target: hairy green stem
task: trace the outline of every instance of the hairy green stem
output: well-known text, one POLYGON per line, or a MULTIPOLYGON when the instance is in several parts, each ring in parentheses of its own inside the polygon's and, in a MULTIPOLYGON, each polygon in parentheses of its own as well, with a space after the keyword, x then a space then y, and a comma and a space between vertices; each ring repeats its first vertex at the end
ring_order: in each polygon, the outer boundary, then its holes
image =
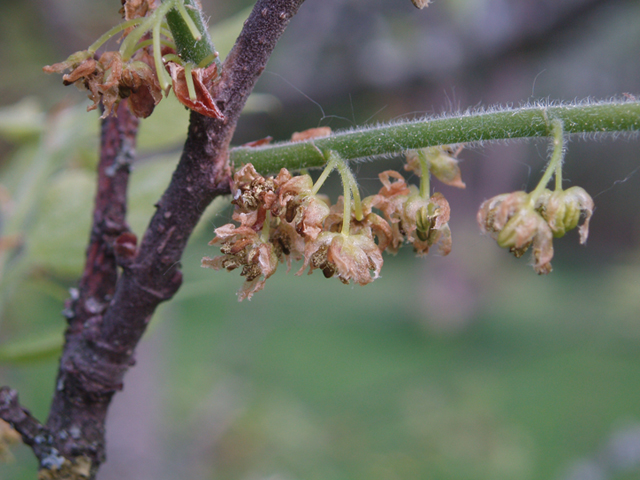
POLYGON ((344 209, 342 233, 345 235, 349 235, 349 227, 351 216, 351 201, 353 197, 355 219, 359 221, 363 219, 363 214, 360 194, 356 179, 347 162, 334 151, 328 151, 328 162, 333 164, 340 174, 344 190, 344 209))
POLYGON ((426 152, 422 149, 417 152, 421 170, 420 184, 419 189, 420 197, 423 199, 429 200, 430 196, 430 176, 429 161, 427 158, 426 152))
POLYGON ((203 68, 208 66, 215 61, 219 72, 221 66, 212 41, 207 29, 200 9, 194 0, 186 0, 175 3, 181 7, 173 8, 166 14, 167 23, 170 29, 177 48, 177 52, 184 61, 193 63, 198 67, 203 68), (194 38, 193 31, 195 27, 200 34, 198 38, 194 38), (185 14, 193 21, 188 23, 185 19, 185 14))
POLYGON ((544 173, 535 189, 529 194, 529 201, 532 207, 533 207, 551 179, 551 177, 556 173, 556 189, 557 185, 558 171, 561 171, 562 162, 564 154, 564 137, 562 121, 556 118, 551 122, 553 151, 550 160, 544 173))
MULTIPOLYGON (((155 26, 160 24, 164 16, 172 7, 173 2, 160 5, 150 16, 144 18, 142 22, 125 38, 120 47, 120 53, 124 61, 128 61, 137 50, 138 43, 145 34, 150 30, 154 30, 155 35, 155 26)), ((158 67, 156 64, 156 70, 158 67)))
POLYGON ((312 195, 316 195, 330 174, 335 168, 335 164, 329 160, 326 165, 326 166, 320 176, 314 184, 311 191, 312 195))
POLYGON ((190 63, 185 63, 184 67, 185 69, 185 78, 190 99, 195 101, 197 97, 196 93, 195 86, 192 74, 192 67, 190 63))
MULTIPOLYGON (((554 156, 556 153, 556 147, 559 151, 559 156, 560 160, 555 163, 555 191, 560 192, 563 190, 562 183, 562 169, 566 143, 566 138, 564 135, 564 131, 562 123, 558 119, 554 119, 554 156)), ((551 161, 553 163, 553 157, 551 161)))
POLYGON ((177 1, 176 8, 189 29, 193 38, 197 41, 201 40, 202 36, 199 30, 194 21, 189 14, 186 9, 183 3, 177 1))
POLYGON ((231 162, 237 166, 251 162, 262 174, 274 173, 283 167, 293 170, 324 166, 326 159, 322 152, 331 150, 348 160, 383 155, 396 154, 407 150, 441 145, 520 138, 549 137, 552 133, 550 119, 559 119, 564 126, 565 134, 628 132, 640 131, 640 101, 616 101, 556 106, 539 106, 464 114, 443 118, 412 121, 373 127, 338 133, 327 137, 302 142, 277 144, 261 147, 236 147, 230 151, 231 162))
POLYGON ((160 36, 161 25, 158 21, 153 27, 153 33, 152 37, 153 43, 153 54, 156 71, 161 89, 166 92, 167 88, 172 84, 172 80, 165 69, 161 52, 161 34, 160 36))

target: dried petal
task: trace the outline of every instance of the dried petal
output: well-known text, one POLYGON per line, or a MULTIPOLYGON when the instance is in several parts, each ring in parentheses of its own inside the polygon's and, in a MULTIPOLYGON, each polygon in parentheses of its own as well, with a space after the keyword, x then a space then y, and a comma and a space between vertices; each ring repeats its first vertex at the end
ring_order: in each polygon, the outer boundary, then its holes
POLYGON ((154 69, 149 66, 145 61, 134 61, 126 65, 120 83, 120 88, 119 95, 123 98, 129 98, 128 104, 130 109, 135 116, 139 118, 147 118, 153 111, 155 107, 162 99, 162 91, 154 69))
POLYGON ((431 1, 432 0, 412 0, 412 2, 416 8, 422 9, 428 6, 431 1))
POLYGON ((401 228, 402 213, 404 209, 404 205, 408 199, 411 191, 406 184, 402 175, 398 171, 389 170, 380 173, 379 177, 383 185, 378 194, 368 197, 363 200, 363 208, 367 206, 379 209, 383 214, 388 224, 391 236, 387 245, 388 251, 395 254, 398 250, 405 240, 404 233, 401 228), (392 177, 395 181, 391 181, 392 177))
POLYGON ((507 221, 521 208, 528 202, 528 196, 523 190, 510 193, 502 194, 494 197, 483 202, 480 207, 477 216, 477 220, 482 233, 489 233, 495 240, 497 237, 497 233, 503 229, 507 221))
POLYGON ((331 135, 331 127, 323 127, 312 128, 299 132, 295 132, 292 134, 291 141, 294 142, 299 142, 317 138, 326 137, 331 135))
POLYGON ((195 111, 205 116, 224 120, 224 116, 218 107, 209 90, 213 85, 213 80, 217 74, 217 67, 215 63, 206 68, 192 68, 191 73, 195 89, 195 98, 190 97, 189 90, 187 85, 184 67, 173 62, 168 63, 171 75, 174 93, 179 101, 190 109, 195 111))
POLYGON ((123 0, 123 11, 125 20, 129 20, 135 18, 144 17, 151 11, 155 9, 157 5, 155 0, 123 0))
POLYGON ((306 239, 314 240, 323 229, 324 222, 330 212, 329 207, 323 197, 312 193, 313 181, 309 175, 301 175, 290 178, 279 186, 277 193, 277 201, 272 204, 272 214, 279 217, 282 221, 291 224, 297 233, 306 239))
POLYGON ((129 107, 133 114, 138 117, 145 118, 151 114, 156 104, 162 99, 162 95, 155 71, 150 65, 153 61, 143 48, 136 54, 135 59, 127 63, 123 62, 119 52, 109 51, 102 54, 98 61, 87 57, 88 52, 78 52, 62 63, 44 67, 45 71, 49 73, 56 72, 60 73, 67 69, 71 69, 70 73, 63 75, 63 81, 65 85, 74 84, 81 89, 89 90, 89 97, 93 102, 87 110, 95 110, 101 101, 104 107, 103 118, 115 111, 118 104, 123 98, 130 98, 129 107))
POLYGON ((274 137, 268 136, 267 137, 242 144, 241 146, 244 147, 257 147, 264 146, 270 144, 274 137))
MULTIPOLYGON (((42 70, 46 73, 62 73, 67 70, 74 70, 78 67, 85 62, 85 60, 91 59, 92 55, 87 51, 79 51, 69 56, 65 61, 51 65, 44 66, 42 70)), ((79 78, 85 75, 79 75, 76 80, 79 78)), ((87 68, 86 65, 82 68, 87 68)))

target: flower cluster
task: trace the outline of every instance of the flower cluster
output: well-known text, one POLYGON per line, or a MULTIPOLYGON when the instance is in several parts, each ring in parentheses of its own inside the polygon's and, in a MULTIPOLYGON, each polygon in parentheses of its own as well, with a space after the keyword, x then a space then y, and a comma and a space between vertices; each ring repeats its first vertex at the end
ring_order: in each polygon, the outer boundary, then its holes
POLYGON ((583 223, 579 226, 580 244, 586 243, 589 229, 589 222, 594 209, 593 200, 584 189, 576 186, 565 190, 552 191, 545 189, 538 193, 534 192, 528 194, 522 191, 499 195, 483 202, 478 212, 477 219, 483 233, 487 233, 496 240, 499 246, 507 248, 517 257, 521 257, 528 249, 532 248, 534 270, 539 274, 546 274, 552 271, 551 261, 553 254, 552 237, 563 237, 566 232, 575 228, 583 218, 583 223))
POLYGON ((100 102, 104 106, 103 118, 114 112, 117 105, 122 99, 128 98, 128 107, 134 115, 140 118, 148 117, 162 98, 162 91, 153 67, 153 59, 144 47, 137 52, 130 61, 124 62, 120 53, 112 51, 105 52, 97 59, 85 51, 75 53, 63 62, 44 67, 44 71, 48 73, 63 73, 66 69, 71 72, 63 75, 64 86, 73 84, 80 89, 85 89, 89 92, 88 97, 93 103, 86 110, 95 110, 100 102))
POLYGON ((128 99, 127 105, 134 115, 141 118, 148 117, 162 98, 162 94, 167 95, 171 86, 179 101, 189 108, 209 117, 224 118, 210 92, 219 77, 219 64, 215 52, 200 65, 190 63, 177 54, 177 48, 170 31, 165 27, 164 16, 175 8, 181 13, 191 29, 195 39, 199 39, 199 33, 191 18, 185 13, 184 0, 173 0, 162 2, 158 0, 124 0, 122 11, 125 21, 105 34, 86 50, 74 53, 62 62, 42 67, 46 73, 67 73, 62 76, 64 85, 74 85, 82 90, 87 90, 89 99, 93 102, 87 110, 95 110, 100 102, 104 108, 103 118, 114 112, 120 101, 128 99), (119 51, 106 51, 99 56, 95 53, 107 40, 122 31, 122 42, 119 51))
MULTIPOLYGON (((222 255, 213 258, 203 257, 202 265, 216 270, 225 269, 229 271, 239 268, 246 281, 238 294, 239 300, 250 299, 254 293, 262 289, 266 281, 276 270, 279 263, 287 262, 290 270, 292 260, 303 260, 303 265, 296 275, 300 275, 308 268, 309 274, 319 268, 326 278, 336 277, 345 284, 353 282, 364 286, 378 278, 383 263, 382 252, 396 253, 402 244, 411 243, 418 255, 425 255, 433 245, 439 245, 440 254, 447 255, 451 249, 451 234, 448 223, 450 213, 449 204, 441 193, 430 195, 415 186, 408 186, 401 174, 392 170, 379 173, 382 186, 378 193, 361 200, 351 173, 343 159, 331 155, 325 173, 334 168, 339 169, 346 193, 331 206, 326 196, 316 193, 327 174, 323 174, 315 186, 309 174, 294 176, 283 168, 277 176, 264 178, 251 164, 245 165, 235 173, 232 185, 234 212, 232 217, 240 226, 230 223, 216 229, 211 245, 220 245, 222 255)), ((429 170, 423 173, 421 178, 429 178, 429 170)))

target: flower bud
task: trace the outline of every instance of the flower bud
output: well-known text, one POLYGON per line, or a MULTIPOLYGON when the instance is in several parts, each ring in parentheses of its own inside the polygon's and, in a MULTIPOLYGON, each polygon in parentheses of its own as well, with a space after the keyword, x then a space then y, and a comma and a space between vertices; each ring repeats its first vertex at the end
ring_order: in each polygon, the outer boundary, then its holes
POLYGON ((552 268, 550 262, 553 256, 553 233, 546 220, 530 203, 530 196, 524 192, 519 191, 511 193, 499 195, 486 201, 481 205, 477 217, 479 225, 483 233, 487 233, 496 240, 500 247, 509 249, 512 254, 518 258, 522 256, 532 247, 533 257, 533 268, 539 274, 545 274, 551 272, 552 268))
POLYGON ((550 262, 553 256, 552 232, 544 218, 537 212, 531 208, 521 208, 506 224, 502 230, 497 234, 497 242, 500 247, 507 248, 518 258, 520 257, 533 245, 534 270, 540 274, 545 274, 551 272, 551 266, 550 262))
POLYGON ((560 237, 564 236, 566 232, 575 228, 578 224, 581 217, 584 218, 583 224, 579 227, 580 239, 581 244, 585 244, 588 236, 590 218, 593 214, 594 206, 594 202, 588 193, 580 187, 575 186, 563 191, 550 192, 539 199, 535 207, 540 209, 542 215, 548 223, 553 233, 554 237, 560 237))
POLYGON ((450 207, 444 196, 440 193, 434 193, 429 199, 425 199, 420 196, 416 188, 413 185, 410 189, 412 193, 405 203, 400 227, 405 233, 407 241, 413 244, 415 252, 419 255, 426 255, 431 247, 436 244, 440 244, 439 251, 443 256, 451 252, 451 233, 448 223, 450 216, 450 207))

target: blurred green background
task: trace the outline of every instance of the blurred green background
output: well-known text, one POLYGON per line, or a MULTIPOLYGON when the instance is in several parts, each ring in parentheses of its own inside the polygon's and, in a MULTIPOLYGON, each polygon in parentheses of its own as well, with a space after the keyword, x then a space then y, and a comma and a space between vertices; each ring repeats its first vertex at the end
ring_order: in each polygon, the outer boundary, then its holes
MULTIPOLYGON (((566 161, 566 182, 585 187, 597 202, 588 247, 580 247, 576 232, 555 242, 554 273, 543 278, 478 233, 474 212, 483 199, 508 191, 533 187, 546 160, 546 141, 469 147, 461 155, 466 191, 435 185, 451 201, 454 250, 448 257, 414 258, 408 248, 395 257, 386 257, 381 278, 367 287, 350 287, 319 275, 297 277, 283 267, 251 301, 238 304, 235 295, 243 280, 236 274, 200 269, 200 257, 218 253, 207 245, 214 228, 228 222, 231 211, 214 206, 206 215, 183 258, 185 284, 173 301, 161 307, 140 346, 137 365, 127 374, 124 391, 115 397, 107 428, 108 458, 98 479, 231 479, 451 479, 592 480, 640 478, 640 273, 639 156, 637 138, 572 139, 566 161)), ((236 145, 269 135, 283 141, 293 132, 325 124, 335 129, 494 104, 615 97, 639 93, 640 3, 629 0, 438 0, 421 12, 407 0, 307 0, 282 39, 237 129, 236 145)), ((0 251, 0 383, 19 389, 22 403, 45 420, 56 374, 57 347, 65 324, 60 311, 81 270, 90 222, 99 116, 85 111, 84 94, 62 86, 59 77, 43 75, 41 68, 85 47, 118 20, 119 1, 57 0, 0 1, 0 226, 4 239, 18 239, 19 247, 0 251)), ((140 236, 174 165, 186 133, 187 112, 170 97, 142 125, 130 191, 130 224, 140 236)), ((224 54, 232 43, 252 2, 203 1, 217 48, 224 54)), ((13 446, 14 460, 0 464, 1 480, 34 479, 37 464, 27 446, 13 446)), ((378 190, 377 172, 401 165, 397 158, 357 165, 357 174, 365 196, 378 190)), ((339 191, 335 183, 326 190, 335 199, 339 191)))

